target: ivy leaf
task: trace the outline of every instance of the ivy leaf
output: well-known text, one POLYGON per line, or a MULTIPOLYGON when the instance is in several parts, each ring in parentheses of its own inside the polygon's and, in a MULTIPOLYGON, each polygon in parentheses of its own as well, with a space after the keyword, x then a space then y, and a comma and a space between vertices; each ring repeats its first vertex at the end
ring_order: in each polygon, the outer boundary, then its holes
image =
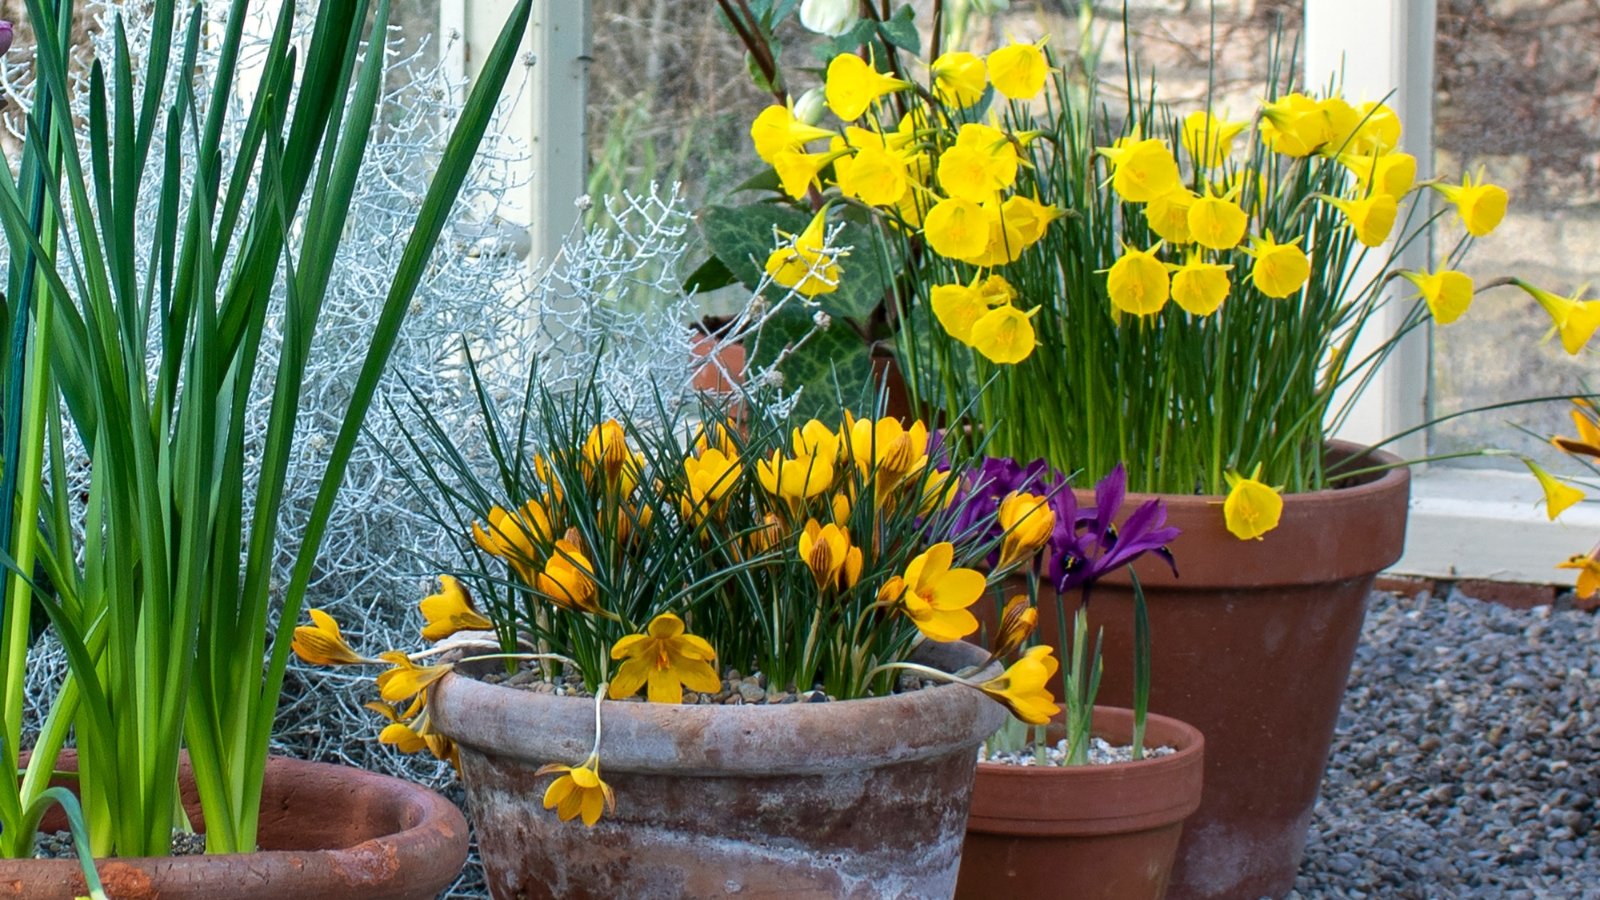
POLYGON ((683 287, 687 293, 704 293, 739 283, 739 281, 720 258, 713 255, 686 277, 683 287))
POLYGON ((881 32, 884 38, 889 44, 907 51, 913 55, 921 53, 920 35, 914 21, 914 9, 908 5, 897 10, 891 18, 881 23, 881 32))

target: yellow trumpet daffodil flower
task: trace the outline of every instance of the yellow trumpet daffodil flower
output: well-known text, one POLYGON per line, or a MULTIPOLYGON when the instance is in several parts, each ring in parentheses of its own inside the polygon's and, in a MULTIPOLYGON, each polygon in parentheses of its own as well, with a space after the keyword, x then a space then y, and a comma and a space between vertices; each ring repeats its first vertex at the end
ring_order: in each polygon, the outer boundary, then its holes
POLYGON ((1328 144, 1333 135, 1327 113, 1316 100, 1302 93, 1295 92, 1283 95, 1271 102, 1263 104, 1259 132, 1262 143, 1273 152, 1296 158, 1307 156, 1328 144))
POLYGON ((997 92, 1011 100, 1028 100, 1038 95, 1047 81, 1050 70, 1043 51, 1047 39, 1042 39, 1036 43, 1013 43, 991 52, 986 59, 988 77, 997 92))
POLYGON ((1261 540, 1263 535, 1279 526, 1283 504, 1280 489, 1271 487, 1259 480, 1262 465, 1258 464, 1248 478, 1232 470, 1224 474, 1230 489, 1223 505, 1225 523, 1228 531, 1241 540, 1261 540))
POLYGON ((895 205, 907 191, 909 178, 905 159, 902 155, 881 145, 868 144, 857 149, 854 156, 842 157, 835 162, 835 172, 840 190, 845 196, 853 197, 870 206, 883 207, 895 205))
POLYGON ((1187 213, 1187 227, 1193 242, 1210 249, 1220 251, 1232 249, 1244 238, 1248 224, 1248 218, 1243 209, 1234 201, 1236 189, 1228 194, 1220 196, 1208 192, 1190 202, 1187 213))
POLYGON ((990 239, 990 218, 978 203, 958 197, 948 197, 938 201, 924 216, 923 231, 929 246, 937 253, 950 259, 965 260, 980 255, 985 251, 990 239))
POLYGON ((1406 153, 1392 152, 1379 154, 1366 154, 1344 153, 1338 156, 1338 162, 1355 176, 1360 193, 1374 192, 1387 194, 1398 199, 1409 193, 1414 184, 1417 170, 1416 157, 1406 153))
POLYGON ((1310 273, 1310 260, 1298 245, 1300 238, 1296 238, 1285 244, 1276 243, 1270 232, 1264 237, 1250 236, 1250 247, 1244 251, 1255 259, 1251 274, 1252 283, 1267 297, 1278 299, 1288 297, 1297 291, 1306 283, 1310 273))
POLYGON ((1442 269, 1432 273, 1404 271, 1398 273, 1419 290, 1419 295, 1426 303, 1434 320, 1442 325, 1449 324, 1460 318, 1468 309, 1473 299, 1474 283, 1471 277, 1461 272, 1448 269, 1442 269))
POLYGON ((1123 255, 1107 270, 1107 291, 1113 306, 1120 311, 1139 316, 1154 315, 1166 305, 1170 295, 1170 279, 1166 266, 1155 256, 1161 245, 1146 249, 1125 246, 1123 255))
POLYGON ((972 328, 978 319, 990 311, 991 305, 976 285, 955 284, 936 285, 930 291, 930 307, 937 320, 950 336, 968 346, 972 345, 972 328))

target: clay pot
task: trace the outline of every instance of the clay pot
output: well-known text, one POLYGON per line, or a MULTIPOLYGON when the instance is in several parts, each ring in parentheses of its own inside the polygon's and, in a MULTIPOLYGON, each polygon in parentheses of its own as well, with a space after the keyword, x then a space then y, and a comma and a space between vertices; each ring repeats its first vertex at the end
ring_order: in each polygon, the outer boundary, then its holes
MULTIPOLYGON (((432 900, 456 878, 466 860, 468 837, 465 819, 453 803, 419 785, 355 768, 276 757, 267 761, 258 838, 261 851, 245 854, 113 858, 97 861, 98 873, 109 896, 117 900, 350 900, 432 900)), ((77 859, 0 860, 0 898, 14 897, 32 900, 68 900, 88 893, 77 859)), ((203 830, 204 822, 186 758, 179 773, 184 805, 196 830, 203 830)), ((40 830, 47 833, 67 829, 64 817, 56 810, 45 816, 40 830)), ((59 771, 76 772, 76 754, 64 750, 56 765, 59 771)), ((76 788, 71 779, 59 783, 76 788)))
MULTIPOLYGON (((1205 789, 1199 810, 1185 824, 1169 898, 1253 898, 1284 895, 1294 883, 1375 574, 1395 562, 1403 553, 1410 471, 1396 468, 1327 490, 1285 496, 1280 526, 1257 541, 1240 541, 1225 530, 1220 497, 1164 495, 1169 521, 1183 532, 1172 546, 1180 576, 1149 554, 1136 567, 1146 592, 1153 648, 1150 709, 1189 723, 1206 735, 1205 789)), ((1097 700, 1110 705, 1132 705, 1132 592, 1126 572, 1116 572, 1095 585, 1090 606, 1090 628, 1104 628, 1104 677, 1097 700)), ((1053 598, 1041 597, 1040 631, 1058 648, 1053 598)), ((1333 441, 1329 457, 1348 457, 1362 448, 1333 441)), ((1351 468, 1399 462, 1379 451, 1351 468)), ((1123 516, 1152 495, 1129 494, 1123 516)), ((1093 494, 1083 493, 1078 501, 1093 506, 1093 494)))
MULTIPOLYGON (((615 789, 616 810, 588 829, 578 819, 562 822, 540 802, 551 776, 535 777, 534 770, 553 760, 574 765, 588 756, 593 738, 593 701, 527 692, 451 674, 437 684, 430 707, 434 725, 460 744, 463 773, 491 894, 497 898, 630 898, 740 896, 818 897, 949 896, 955 886, 978 745, 1004 721, 1003 709, 974 690, 956 684, 858 701, 735 706, 673 706, 634 702, 604 702, 599 774, 615 789)), ((983 661, 982 650, 959 643, 941 646, 922 662, 949 670, 983 661)))
MULTIPOLYGON (((1064 767, 979 763, 956 896, 960 900, 1060 897, 1076 900, 1158 900, 1165 893, 1184 821, 1200 804, 1205 741, 1197 729, 1174 719, 1151 714, 1147 720, 1146 747, 1174 747, 1175 754, 1126 763, 1064 767)), ((1115 745, 1130 744, 1133 728, 1132 710, 1096 706, 1092 732, 1115 745)))

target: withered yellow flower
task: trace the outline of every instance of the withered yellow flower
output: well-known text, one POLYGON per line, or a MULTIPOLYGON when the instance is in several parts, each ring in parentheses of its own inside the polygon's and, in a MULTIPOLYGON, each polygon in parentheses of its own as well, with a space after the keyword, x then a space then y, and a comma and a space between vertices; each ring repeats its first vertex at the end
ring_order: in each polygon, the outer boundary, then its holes
POLYGON ((713 694, 723 686, 716 670, 716 653, 709 643, 700 637, 686 633, 683 621, 673 613, 662 613, 654 618, 647 627, 647 633, 629 635, 618 640, 609 652, 613 660, 623 660, 607 690, 610 699, 623 699, 634 695, 642 687, 647 687, 648 702, 677 704, 682 702, 684 688, 713 694))
POLYGON ((984 693, 1007 707, 1019 719, 1027 724, 1041 725, 1046 724, 1061 711, 1049 690, 1048 684, 1058 671, 1059 665, 1049 646, 1036 646, 1031 648, 1002 674, 976 686, 984 693))
POLYGON ((1578 571, 1575 589, 1578 597, 1585 600, 1593 597, 1600 588, 1600 545, 1598 545, 1587 554, 1575 554, 1555 567, 1561 569, 1574 569, 1578 571))
POLYGON ((604 812, 615 812, 615 798, 611 787, 599 777, 598 759, 592 755, 584 764, 575 767, 551 763, 536 771, 536 776, 561 773, 548 787, 543 798, 544 809, 556 809, 560 821, 568 821, 580 815, 585 826, 593 826, 604 812))
POLYGON ((424 598, 418 605, 426 623, 421 636, 427 641, 439 641, 459 631, 468 630, 482 631, 494 629, 494 623, 476 611, 470 593, 457 579, 449 575, 439 575, 440 591, 424 598))
POLYGON ((391 664, 391 668, 379 674, 375 680, 382 698, 392 704, 419 695, 429 686, 454 669, 451 664, 429 665, 418 665, 400 651, 387 651, 380 655, 380 659, 391 664))
POLYGON ((308 613, 314 624, 307 626, 297 626, 293 633, 291 648, 303 661, 313 665, 335 666, 342 665, 371 664, 377 661, 362 656, 354 651, 343 638, 337 621, 320 609, 309 609, 308 613))
POLYGON ((1556 435, 1551 439, 1554 446, 1566 453, 1600 460, 1600 418, 1597 418, 1595 408, 1587 399, 1576 398, 1572 401, 1575 408, 1570 412, 1576 433, 1575 439, 1556 435))

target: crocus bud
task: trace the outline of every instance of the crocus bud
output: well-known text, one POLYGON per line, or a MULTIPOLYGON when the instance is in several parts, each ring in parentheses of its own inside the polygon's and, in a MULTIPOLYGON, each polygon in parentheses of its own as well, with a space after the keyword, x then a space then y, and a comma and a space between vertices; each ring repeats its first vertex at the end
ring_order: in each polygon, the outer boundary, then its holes
POLYGON ((802 0, 799 15, 801 23, 807 30, 832 37, 842 35, 856 25, 860 17, 858 0, 802 0))
POLYGON ((0 20, 0 56, 9 51, 12 45, 14 34, 12 22, 6 20, 0 20))
POLYGON ((802 94, 794 104, 793 114, 796 119, 808 125, 815 126, 820 122, 827 109, 825 94, 821 86, 811 88, 802 94))

